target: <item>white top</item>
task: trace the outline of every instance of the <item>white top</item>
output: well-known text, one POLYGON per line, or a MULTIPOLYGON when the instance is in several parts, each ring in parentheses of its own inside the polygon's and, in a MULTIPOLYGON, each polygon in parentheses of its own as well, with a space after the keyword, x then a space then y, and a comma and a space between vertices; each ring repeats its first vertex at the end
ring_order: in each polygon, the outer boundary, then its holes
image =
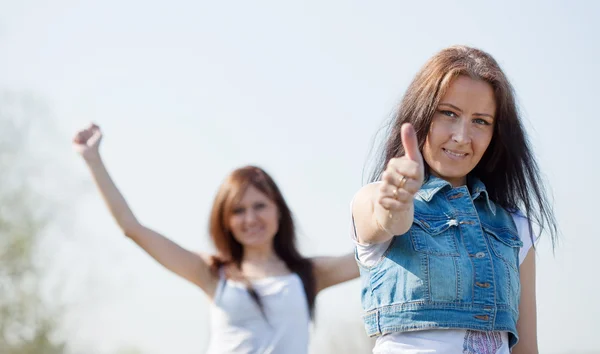
MULTIPOLYGON (((487 332, 459 329, 433 329, 408 332, 396 332, 377 337, 373 353, 432 354, 454 354, 458 353, 475 354, 509 354, 508 337, 508 332, 487 332)), ((355 228, 352 224, 351 235, 357 249, 357 256, 360 262, 367 266, 373 265, 381 258, 391 242, 391 240, 383 243, 367 245, 360 244, 355 233, 355 228)), ((517 214, 512 214, 523 246, 519 253, 519 265, 523 262, 532 244, 527 219, 517 214)))
POLYGON ((266 317, 261 312, 257 304, 250 296, 244 284, 239 282, 226 279, 221 271, 220 279, 210 308, 211 314, 210 326, 211 332, 211 340, 207 354, 257 353, 266 354, 307 354, 310 320, 308 304, 301 279, 296 273, 292 274, 261 279, 251 283, 261 299, 266 317))

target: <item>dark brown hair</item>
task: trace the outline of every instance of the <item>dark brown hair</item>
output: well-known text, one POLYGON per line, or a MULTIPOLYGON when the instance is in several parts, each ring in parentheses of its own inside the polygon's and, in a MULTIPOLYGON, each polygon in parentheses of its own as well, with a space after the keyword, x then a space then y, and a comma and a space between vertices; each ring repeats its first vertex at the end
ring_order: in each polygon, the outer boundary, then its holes
POLYGON ((417 74, 408 88, 395 115, 389 124, 382 154, 371 177, 371 181, 379 180, 390 159, 404 154, 400 131, 402 123, 411 123, 415 129, 420 149, 422 149, 429 131, 432 119, 440 101, 453 80, 462 74, 486 82, 492 86, 496 102, 494 133, 490 144, 481 160, 471 173, 481 179, 493 201, 509 211, 522 210, 527 218, 540 226, 540 234, 546 227, 550 234, 553 246, 556 242, 557 232, 555 217, 548 201, 540 175, 539 169, 521 121, 513 89, 505 74, 492 56, 481 50, 465 46, 453 46, 442 50, 429 59, 417 74))
MULTIPOLYGON (((209 233, 219 253, 218 257, 214 258, 214 266, 218 267, 228 263, 232 263, 239 268, 241 264, 243 255, 243 245, 236 240, 228 227, 234 206, 242 197, 249 186, 253 186, 270 199, 276 204, 280 214, 278 230, 273 240, 273 244, 276 255, 285 263, 290 271, 297 274, 301 278, 308 302, 311 317, 313 317, 316 288, 312 262, 308 259, 301 256, 296 245, 296 236, 293 216, 279 189, 272 178, 261 168, 253 166, 246 166, 235 170, 227 177, 220 187, 214 201, 210 217, 209 233)), ((262 310, 262 304, 250 284, 246 282, 251 295, 262 310)))

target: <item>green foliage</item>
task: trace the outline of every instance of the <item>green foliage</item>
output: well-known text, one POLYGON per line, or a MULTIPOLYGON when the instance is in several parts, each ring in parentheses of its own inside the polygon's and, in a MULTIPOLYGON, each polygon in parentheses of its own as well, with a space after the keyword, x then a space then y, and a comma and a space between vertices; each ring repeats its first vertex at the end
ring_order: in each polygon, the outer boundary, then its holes
POLYGON ((31 146, 37 130, 34 123, 48 117, 43 115, 44 111, 33 99, 27 96, 2 92, 0 96, 0 354, 59 354, 66 353, 65 343, 55 337, 60 321, 58 309, 48 305, 41 296, 41 287, 44 275, 41 267, 36 262, 36 253, 39 242, 49 224, 52 204, 36 186, 33 177, 37 171, 37 160, 31 146))

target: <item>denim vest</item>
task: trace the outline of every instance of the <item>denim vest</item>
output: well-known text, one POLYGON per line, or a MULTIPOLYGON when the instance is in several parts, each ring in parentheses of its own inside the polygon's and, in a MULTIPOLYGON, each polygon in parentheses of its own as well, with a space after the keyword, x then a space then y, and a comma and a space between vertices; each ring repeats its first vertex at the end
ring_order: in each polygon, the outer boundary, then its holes
POLYGON ((483 183, 475 178, 469 178, 468 186, 454 188, 445 180, 430 175, 415 197, 414 223, 407 233, 393 238, 390 245, 382 257, 375 265, 368 267, 359 262, 362 286, 362 305, 365 312, 363 318, 368 336, 375 336, 396 332, 446 328, 509 332, 509 344, 511 348, 519 341, 516 326, 520 296, 520 286, 518 253, 522 244, 512 217, 508 212, 490 200, 483 183))

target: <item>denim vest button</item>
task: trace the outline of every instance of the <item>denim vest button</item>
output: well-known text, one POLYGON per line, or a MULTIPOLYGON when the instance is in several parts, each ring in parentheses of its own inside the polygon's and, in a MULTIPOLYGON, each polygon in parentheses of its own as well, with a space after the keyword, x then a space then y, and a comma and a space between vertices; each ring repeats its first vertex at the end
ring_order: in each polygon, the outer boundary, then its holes
POLYGON ((484 288, 488 288, 490 287, 490 283, 485 282, 487 283, 476 282, 475 284, 479 287, 484 288))
POLYGON ((479 252, 475 254, 475 257, 478 258, 483 258, 485 257, 485 253, 483 252, 479 252))

